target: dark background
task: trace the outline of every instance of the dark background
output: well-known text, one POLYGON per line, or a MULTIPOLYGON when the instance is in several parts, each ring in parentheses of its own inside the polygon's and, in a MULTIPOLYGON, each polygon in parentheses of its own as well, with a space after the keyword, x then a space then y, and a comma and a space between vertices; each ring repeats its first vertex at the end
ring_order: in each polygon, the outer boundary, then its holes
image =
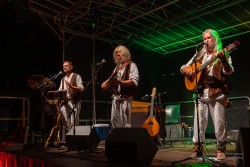
MULTIPOLYGON (((36 21, 28 14, 18 14, 13 7, 7 5, 0 8, 0 45, 1 65, 0 96, 19 97, 25 97, 29 99, 31 103, 31 125, 36 131, 40 126, 40 92, 32 89, 27 83, 28 78, 33 75, 42 75, 48 78, 62 70, 63 52, 62 42, 58 38, 47 26, 36 20, 36 21)), ((139 92, 133 99, 141 102, 141 97, 147 94, 151 94, 152 89, 155 85, 157 92, 168 92, 161 96, 162 103, 179 102, 192 100, 192 96, 193 92, 185 89, 184 78, 179 72, 180 66, 188 61, 191 56, 195 53, 195 48, 169 54, 164 56, 154 53, 136 49, 137 48, 129 47, 133 60, 137 63, 140 74, 140 81, 139 92)), ((65 60, 69 60, 73 62, 75 72, 79 73, 82 77, 85 85, 92 79, 92 74, 91 69, 93 57, 93 49, 95 50, 96 56, 96 62, 106 59, 107 61, 100 69, 97 74, 96 85, 96 101, 110 101, 110 94, 101 90, 100 85, 110 74, 115 66, 112 57, 112 53, 115 46, 108 43, 96 41, 94 49, 92 39, 78 36, 72 39, 65 47, 65 60)), ((248 63, 250 59, 248 55, 250 33, 245 35, 234 37, 223 41, 225 47, 227 45, 238 39, 241 43, 238 49, 231 54, 235 71, 230 80, 233 88, 230 93, 230 97, 250 96, 250 82, 249 77, 250 67, 248 63)), ((90 85, 82 96, 82 100, 92 100, 92 85, 90 85)), ((86 117, 91 116, 92 109, 89 104, 84 110, 86 117)), ((58 89, 60 77, 54 81, 58 89)))

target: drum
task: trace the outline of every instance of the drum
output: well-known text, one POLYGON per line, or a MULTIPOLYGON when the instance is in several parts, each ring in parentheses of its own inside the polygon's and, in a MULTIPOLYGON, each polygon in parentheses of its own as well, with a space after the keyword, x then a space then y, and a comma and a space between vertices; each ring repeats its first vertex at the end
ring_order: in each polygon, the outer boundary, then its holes
POLYGON ((67 91, 65 90, 62 90, 58 91, 49 91, 47 94, 48 99, 51 100, 60 100, 58 99, 62 100, 66 100, 67 96, 67 91))
POLYGON ((95 129, 97 133, 100 138, 100 140, 106 140, 108 137, 110 129, 109 124, 94 124, 93 126, 95 129))

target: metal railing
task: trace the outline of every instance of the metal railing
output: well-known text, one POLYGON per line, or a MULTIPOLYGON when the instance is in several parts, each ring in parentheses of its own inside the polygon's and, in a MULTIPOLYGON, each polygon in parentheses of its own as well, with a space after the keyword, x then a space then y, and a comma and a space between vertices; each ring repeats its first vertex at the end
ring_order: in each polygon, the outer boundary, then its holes
MULTIPOLYGON (((15 106, 17 110, 17 112, 20 112, 20 117, 2 117, 1 116, 0 121, 19 121, 18 124, 20 126, 25 127, 29 127, 30 125, 30 102, 28 98, 24 97, 16 97, 0 96, 0 102, 4 102, 3 101, 7 102, 11 102, 15 103, 15 101, 19 101, 21 102, 20 109, 18 105, 15 106), (21 122, 21 126, 20 124, 21 122)), ((12 110, 10 109, 14 106, 7 106, 7 109, 12 110)), ((0 104, 0 109, 1 111, 2 107, 0 104)))
MULTIPOLYGON (((163 112, 165 107, 164 106, 176 104, 174 105, 180 105, 180 112, 179 119, 179 123, 182 123, 182 119, 193 119, 194 115, 194 101, 175 101, 177 102, 173 102, 163 103, 162 106, 163 112), (186 108, 184 107, 182 106, 186 106, 186 108)), ((244 100, 244 103, 243 103, 239 105, 242 105, 237 107, 242 107, 249 111, 250 109, 250 98, 247 96, 240 96, 238 97, 231 97, 227 98, 232 102, 232 105, 234 105, 234 102, 238 102, 244 100)), ((233 108, 231 107, 227 108, 229 109, 233 108)), ((192 121, 190 122, 192 122, 191 124, 194 122, 192 121)))
MULTIPOLYGON (((185 104, 190 105, 194 104, 194 101, 190 101, 192 100, 188 101, 182 101, 170 102, 164 103, 163 102, 162 107, 163 110, 164 108, 163 106, 166 105, 176 104, 181 105, 181 106, 185 104)), ((250 106, 250 98, 247 96, 241 96, 237 97, 229 97, 229 100, 242 100, 246 99, 248 102, 248 106, 250 106)), ((110 107, 107 112, 111 112, 111 101, 97 101, 97 104, 106 104, 110 106, 110 107)), ((86 119, 81 119, 80 117, 80 123, 88 125, 86 124, 89 124, 92 120, 94 118, 86 119)), ((193 118, 193 115, 184 115, 180 114, 179 119, 180 122, 182 118, 193 118)), ((104 122, 109 123, 110 121, 110 119, 108 118, 106 119, 96 119, 97 122, 104 122)), ((86 103, 84 104, 89 104, 89 105, 93 102, 89 100, 82 100, 81 102, 82 104, 86 103)), ((82 106, 82 110, 84 110, 83 105, 82 106)), ((190 109, 193 111, 193 110, 192 106, 190 109)), ((82 111, 80 112, 84 112, 86 111, 82 111)), ((192 114, 194 113, 192 112, 191 112, 192 114)), ((180 110, 182 110, 181 108, 180 110)))

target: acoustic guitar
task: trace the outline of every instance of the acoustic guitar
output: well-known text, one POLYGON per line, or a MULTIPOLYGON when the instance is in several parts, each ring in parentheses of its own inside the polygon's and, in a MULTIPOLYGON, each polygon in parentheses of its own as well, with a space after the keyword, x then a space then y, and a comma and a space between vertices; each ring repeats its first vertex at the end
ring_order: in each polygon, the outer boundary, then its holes
POLYGON ((159 124, 153 115, 154 101, 156 93, 156 89, 155 87, 152 89, 151 100, 150 113, 148 118, 147 118, 143 124, 143 127, 146 128, 151 137, 152 137, 156 136, 159 132, 160 128, 159 124))
POLYGON ((119 70, 120 70, 126 67, 130 62, 130 61, 123 63, 120 67, 118 64, 115 68, 115 69, 110 76, 107 83, 107 89, 105 89, 112 93, 119 94, 121 93, 118 90, 118 83, 117 81, 118 77, 121 77, 121 73, 120 75, 119 70))
POLYGON ((120 72, 118 71, 124 68, 126 68, 127 65, 131 63, 131 61, 129 61, 124 63, 120 66, 119 67, 117 66, 109 78, 107 84, 107 90, 112 93, 119 95, 133 96, 136 95, 137 91, 137 86, 134 84, 127 85, 123 85, 117 82, 119 80, 117 79, 122 77, 120 72), (120 85, 120 89, 118 89, 119 85, 120 85))
POLYGON ((118 74, 118 70, 115 70, 111 75, 108 80, 107 85, 107 89, 105 89, 112 93, 119 94, 121 93, 118 91, 118 83, 116 81, 119 76, 118 74))
MULTIPOLYGON (((202 79, 202 73, 206 67, 218 58, 217 55, 219 54, 216 52, 217 53, 213 53, 212 58, 203 64, 197 63, 199 62, 193 63, 187 68, 194 70, 192 71, 195 71, 195 75, 194 76, 190 76, 186 75, 185 78, 185 85, 188 90, 194 90, 197 84, 198 87, 201 83, 202 79), (195 64, 196 66, 196 71, 195 68, 195 64), (197 81, 196 83, 196 79, 197 77, 197 81)), ((224 49, 225 51, 231 53, 234 49, 235 51, 236 47, 241 43, 238 41, 234 41, 233 43, 229 45, 225 48, 224 49)))

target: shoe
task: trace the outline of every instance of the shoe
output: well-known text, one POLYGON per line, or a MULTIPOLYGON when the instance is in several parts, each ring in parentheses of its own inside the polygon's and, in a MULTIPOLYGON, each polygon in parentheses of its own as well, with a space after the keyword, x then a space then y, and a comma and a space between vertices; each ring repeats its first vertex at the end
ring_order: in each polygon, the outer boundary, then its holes
POLYGON ((217 146, 216 144, 217 150, 216 154, 217 152, 217 160, 222 160, 226 158, 225 156, 226 148, 226 142, 224 142, 218 141, 217 146))
MULTIPOLYGON (((199 150, 198 149, 198 143, 194 143, 193 150, 192 154, 190 156, 191 158, 196 157, 199 150)), ((204 146, 203 148, 203 143, 201 143, 200 150, 202 155, 203 150, 204 146)), ((199 156, 199 155, 198 154, 198 156, 199 156)))
POLYGON ((197 156, 197 151, 193 151, 191 155, 188 157, 193 158, 197 156))
POLYGON ((226 158, 225 153, 218 150, 217 151, 217 160, 222 160, 226 158))

